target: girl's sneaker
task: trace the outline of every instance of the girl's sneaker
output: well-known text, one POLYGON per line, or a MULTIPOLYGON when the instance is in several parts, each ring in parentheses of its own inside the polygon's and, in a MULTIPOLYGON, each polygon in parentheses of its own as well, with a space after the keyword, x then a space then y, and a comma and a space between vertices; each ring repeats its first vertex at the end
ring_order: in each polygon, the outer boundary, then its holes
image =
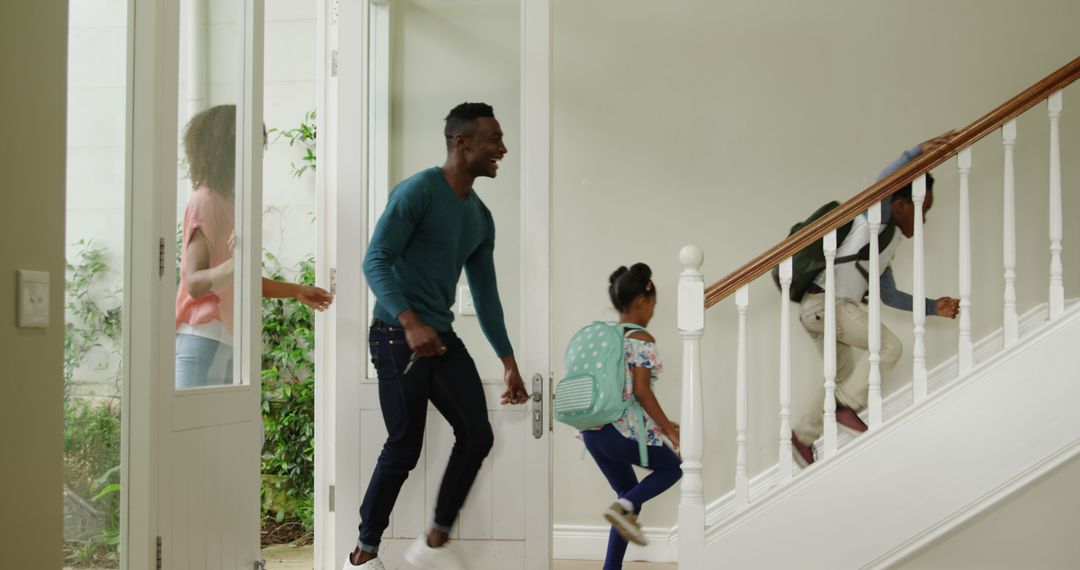
POLYGON ((353 565, 348 555, 341 570, 385 570, 384 566, 379 558, 372 559, 360 565, 353 565))
POLYGON ((622 505, 615 501, 604 513, 604 517, 616 530, 623 538, 630 542, 643 546, 647 544, 647 540, 637 522, 637 514, 624 509, 622 505))

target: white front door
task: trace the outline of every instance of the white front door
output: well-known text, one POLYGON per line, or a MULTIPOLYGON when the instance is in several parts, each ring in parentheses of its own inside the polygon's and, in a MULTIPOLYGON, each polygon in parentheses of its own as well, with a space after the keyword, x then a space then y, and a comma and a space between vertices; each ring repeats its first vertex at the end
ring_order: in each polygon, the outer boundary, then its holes
POLYGON ((164 28, 179 33, 176 52, 175 129, 165 127, 161 134, 172 146, 177 165, 171 186, 159 190, 173 198, 163 201, 161 221, 165 241, 162 303, 176 308, 175 323, 163 320, 161 352, 176 358, 159 380, 157 497, 161 568, 183 570, 255 568, 260 558, 261 352, 261 177, 264 140, 262 114, 262 0, 180 0, 165 12, 164 28), (206 290, 196 286, 189 262, 180 262, 179 249, 191 256, 201 246, 209 257, 206 267, 219 271, 206 290), (192 180, 201 181, 194 190, 192 180))
MULTIPOLYGON (((380 1, 338 3, 326 0, 323 15, 324 76, 320 98, 320 212, 320 273, 331 276, 338 297, 317 331, 321 364, 316 376, 327 379, 317 396, 316 499, 316 568, 335 569, 357 542, 358 508, 387 434, 379 404, 377 379, 369 364, 366 337, 372 303, 360 267, 372 226, 384 207, 389 186, 423 168, 441 163, 446 153, 442 140, 443 117, 457 102, 483 100, 493 104, 510 149, 497 179, 478 179, 474 187, 494 215, 497 232, 495 252, 499 287, 509 333, 526 387, 537 397, 524 406, 501 406, 498 399, 504 389, 501 364, 481 333, 476 317, 461 309, 462 285, 454 325, 476 362, 483 381, 495 442, 454 527, 451 544, 471 569, 547 569, 551 562, 549 375, 549 221, 548 2, 530 0, 519 5, 496 1, 467 4, 434 1, 399 4, 380 1), (440 77, 437 98, 414 71, 427 56, 409 50, 455 53, 454 41, 477 36, 465 30, 479 21, 510 23, 484 39, 518 52, 516 57, 499 48, 487 55, 509 66, 494 69, 468 55, 431 65, 462 70, 457 82, 440 77), (415 58, 393 64, 392 46, 417 41, 403 51, 415 58), (394 93, 391 113, 391 84, 401 91, 394 93), (478 73, 463 72, 471 64, 478 73)), ((401 557, 408 544, 430 528, 440 481, 453 443, 452 429, 433 406, 429 406, 423 454, 401 490, 379 552, 388 568, 409 568, 401 557)))

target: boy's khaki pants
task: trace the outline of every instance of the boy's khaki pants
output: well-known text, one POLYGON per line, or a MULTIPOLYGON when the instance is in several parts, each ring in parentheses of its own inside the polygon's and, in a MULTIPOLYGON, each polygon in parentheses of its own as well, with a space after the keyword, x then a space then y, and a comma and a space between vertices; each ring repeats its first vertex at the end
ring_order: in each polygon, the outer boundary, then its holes
MULTIPOLYGON (((868 398, 869 372, 868 349, 869 315, 860 303, 847 298, 836 298, 836 359, 837 365, 835 397, 838 403, 859 412, 866 406, 868 398)), ((815 387, 797 419, 794 428, 795 435, 802 443, 810 445, 822 435, 824 419, 824 373, 813 375, 815 387)), ((820 352, 824 355, 825 303, 825 293, 807 293, 802 300, 800 318, 803 326, 814 340, 820 352)), ((902 343, 887 327, 881 325, 880 368, 882 377, 892 369, 902 354, 902 343)))

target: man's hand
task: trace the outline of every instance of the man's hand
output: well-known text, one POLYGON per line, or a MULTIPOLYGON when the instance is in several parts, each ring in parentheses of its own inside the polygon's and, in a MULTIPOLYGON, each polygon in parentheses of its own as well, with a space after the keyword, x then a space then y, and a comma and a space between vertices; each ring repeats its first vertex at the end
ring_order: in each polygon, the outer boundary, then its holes
POLYGON ((519 372, 516 360, 512 354, 503 358, 505 370, 504 375, 504 381, 507 388, 501 396, 500 401, 502 405, 510 404, 514 405, 527 403, 529 396, 519 372))
POLYGON ((959 308, 959 299, 948 297, 943 297, 936 300, 935 303, 936 315, 939 316, 954 319, 958 316, 959 308))
POLYGON ((333 295, 325 290, 321 288, 313 286, 300 286, 295 295, 296 299, 305 305, 311 308, 319 311, 323 311, 329 307, 333 300, 333 295))
POLYGON ((404 329, 407 343, 410 348, 418 357, 432 357, 441 355, 446 349, 437 332, 431 327, 422 322, 412 310, 406 310, 397 317, 404 329))
POLYGON ((920 148, 923 154, 927 154, 948 143, 957 133, 956 129, 952 129, 946 132, 920 143, 920 148))

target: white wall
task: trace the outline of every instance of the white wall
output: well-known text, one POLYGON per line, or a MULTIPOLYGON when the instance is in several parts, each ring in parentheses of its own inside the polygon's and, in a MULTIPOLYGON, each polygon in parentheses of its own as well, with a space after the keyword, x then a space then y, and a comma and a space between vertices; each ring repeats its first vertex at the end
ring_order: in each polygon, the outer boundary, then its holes
MULTIPOLYGON (((558 1, 554 8, 554 154, 553 333, 555 349, 564 346, 576 329, 592 318, 612 316, 605 293, 607 275, 618 265, 644 260, 655 269, 660 302, 652 328, 669 365, 656 390, 667 411, 678 416, 681 362, 674 315, 678 249, 689 242, 704 247, 706 281, 714 282, 783 238, 789 226, 829 199, 850 197, 873 181, 880 169, 904 149, 947 128, 965 125, 1080 53, 1080 40, 1070 25, 1080 16, 1076 2, 1045 0, 1032 3, 916 0, 911 2, 702 0, 661 3, 636 0, 597 0, 589 2, 558 1)), ((709 311, 704 341, 706 432, 705 499, 713 500, 732 488, 734 467, 734 302, 726 301, 709 311)), ((1045 300, 1049 260, 1046 215, 1047 130, 1044 105, 1040 115, 1021 118, 1018 153, 1019 295, 1021 310, 1045 300)), ((977 338, 1001 325, 1000 143, 988 140, 975 148, 973 177, 975 240, 974 324, 977 338)), ((775 463, 778 445, 777 344, 778 297, 770 280, 751 286, 750 472, 754 474, 775 463)), ((566 524, 603 524, 599 514, 611 494, 595 466, 579 459, 581 445, 561 426, 555 429, 555 521, 566 524)), ((937 248, 928 258, 927 292, 933 295, 957 294, 955 160, 939 168, 935 207, 928 217, 927 240, 937 248)), ((793 325, 795 401, 797 405, 822 363, 798 324, 793 325)), ((931 365, 955 351, 955 323, 932 318, 926 338, 931 365)), ((904 361, 886 383, 886 392, 910 374, 910 315, 886 309, 885 322, 906 342, 904 361)), ((1080 146, 1080 89, 1065 93, 1065 156, 1074 156, 1080 146)), ((1077 295, 1080 226, 1065 223, 1066 293, 1077 295)), ((678 492, 673 490, 648 506, 641 522, 648 527, 674 525, 678 492)), ((1080 167, 1066 158, 1065 212, 1075 212, 1080 195, 1080 167)), ((910 290, 910 249, 904 248, 894 265, 899 284, 910 290)))
MULTIPOLYGON (((264 102, 264 121, 268 128, 288 129, 299 125, 306 112, 315 110, 316 48, 316 0, 267 0, 266 7, 264 102)), ((309 170, 299 178, 293 177, 291 164, 300 165, 302 153, 299 146, 290 147, 286 139, 275 140, 271 135, 271 143, 264 157, 263 181, 264 187, 263 247, 272 252, 288 267, 315 253, 315 231, 314 218, 315 204, 314 173, 309 170)))
POLYGON ((1009 570, 1019 568, 1034 570, 1063 570, 1080 566, 1080 544, 1075 540, 1079 526, 1075 516, 1080 507, 1080 494, 1076 493, 1080 478, 1080 460, 1073 460, 909 559, 896 567, 905 570, 1009 570))
MULTIPOLYGON (((445 162, 444 118, 453 107, 465 101, 490 103, 504 132, 508 152, 495 179, 478 179, 473 188, 492 212, 496 223, 495 259, 499 289, 511 343, 519 339, 520 169, 519 11, 517 2, 502 0, 395 0, 392 5, 391 54, 391 82, 390 187, 423 169, 445 162)), ((503 368, 481 331, 476 316, 459 316, 453 325, 472 353, 482 377, 487 381, 502 379, 503 368)))
MULTIPOLYGON (((67 128, 67 180, 66 259, 78 264, 78 254, 85 248, 75 243, 81 240, 90 242, 88 247, 104 248, 107 271, 100 276, 93 289, 94 300, 104 309, 120 306, 124 258, 125 158, 127 39, 127 2, 123 0, 91 1, 77 0, 70 3, 68 59, 67 128)), ((75 374, 75 380, 89 382, 81 391, 102 396, 116 396, 116 386, 109 381, 116 373, 120 359, 106 339, 102 339, 103 346, 91 351, 75 374)))
POLYGON ((67 34, 67 1, 49 0, 39 2, 7 2, 0 4, 0 19, 5 31, 0 37, 0 72, 6 78, 17 79, 17 89, 0 89, 0 107, 8 136, 0 138, 0 168, 5 174, 1 189, 5 204, 0 225, 0 343, 4 364, 0 377, 5 409, 0 416, 0 447, 4 454, 0 474, 0 537, 4 568, 60 568, 62 564, 62 476, 63 426, 62 403, 64 207, 67 34), (48 327, 43 329, 16 328, 16 269, 47 271, 50 275, 48 327))

